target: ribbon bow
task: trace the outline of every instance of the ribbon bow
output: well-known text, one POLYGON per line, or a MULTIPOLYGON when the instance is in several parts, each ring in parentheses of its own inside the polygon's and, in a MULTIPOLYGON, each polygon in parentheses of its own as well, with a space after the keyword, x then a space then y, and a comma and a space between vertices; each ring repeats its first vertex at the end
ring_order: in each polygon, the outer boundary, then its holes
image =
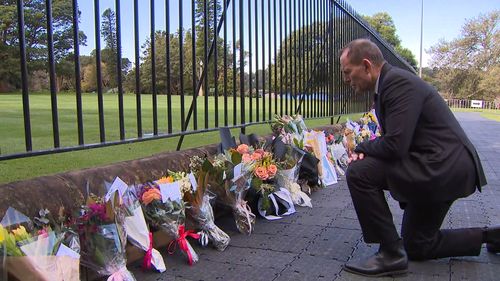
POLYGON ((172 247, 175 247, 175 241, 179 245, 180 249, 186 253, 188 257, 188 261, 189 265, 193 265, 193 259, 192 254, 189 249, 188 242, 186 238, 189 236, 195 239, 199 239, 200 235, 195 233, 194 231, 190 230, 185 231, 185 227, 184 225, 180 225, 178 229, 178 237, 176 240, 172 240, 169 245, 168 250, 169 254, 173 254, 175 250, 171 250, 172 247))
POLYGON ((143 270, 150 269, 151 269, 152 258, 153 240, 152 232, 149 232, 149 246, 144 257, 142 265, 143 270))

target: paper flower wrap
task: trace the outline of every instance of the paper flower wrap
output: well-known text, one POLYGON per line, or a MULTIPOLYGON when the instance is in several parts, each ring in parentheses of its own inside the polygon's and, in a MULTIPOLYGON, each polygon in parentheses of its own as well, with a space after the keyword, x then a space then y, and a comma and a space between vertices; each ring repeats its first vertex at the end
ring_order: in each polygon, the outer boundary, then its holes
POLYGON ((141 199, 141 203, 144 211, 144 215, 149 225, 164 232, 173 239, 168 246, 169 253, 173 254, 178 244, 182 252, 187 258, 190 265, 194 264, 199 260, 198 256, 186 238, 191 237, 197 239, 200 237, 191 230, 186 230, 184 225, 185 219, 185 207, 182 198, 181 189, 190 186, 189 180, 185 176, 175 182, 174 177, 170 176, 161 179, 153 183, 149 183, 138 186, 138 193, 141 199))
POLYGON ((34 234, 27 231, 23 224, 31 226, 31 221, 13 208, 9 208, 0 225, 0 252, 4 257, 5 270, 20 280, 66 281, 76 280, 80 280, 80 248, 78 235, 68 230, 53 232, 50 227, 42 229, 34 234))
POLYGON ((94 270, 101 276, 109 276, 107 281, 131 281, 135 279, 131 272, 126 268, 126 254, 125 250, 126 242, 126 234, 124 226, 125 212, 119 202, 119 197, 117 193, 113 193, 112 199, 106 202, 101 198, 94 196, 90 196, 87 200, 87 204, 81 208, 80 216, 77 218, 76 225, 81 241, 82 247, 81 254, 82 258, 81 262, 84 266, 94 270))
POLYGON ((208 159, 204 159, 195 156, 191 160, 190 166, 192 173, 190 177, 192 180, 192 187, 191 191, 184 194, 184 200, 189 206, 186 210, 186 215, 196 226, 200 231, 200 244, 203 246, 207 246, 210 242, 218 251, 224 251, 229 244, 230 240, 230 237, 216 225, 213 210, 210 201, 216 197, 208 190, 208 181, 210 177, 208 170, 214 169, 208 159))

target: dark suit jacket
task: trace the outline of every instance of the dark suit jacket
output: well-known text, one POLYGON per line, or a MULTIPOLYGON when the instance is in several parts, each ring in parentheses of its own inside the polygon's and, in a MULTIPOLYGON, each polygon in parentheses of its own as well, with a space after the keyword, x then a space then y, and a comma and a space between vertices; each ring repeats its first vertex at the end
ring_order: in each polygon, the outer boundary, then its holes
POLYGON ((368 141, 358 145, 355 151, 364 153, 369 157, 375 157, 383 160, 387 175, 387 183, 393 197, 400 201, 445 201, 452 200, 469 195, 486 184, 486 179, 477 152, 447 105, 436 90, 418 77, 411 73, 385 63, 380 74, 378 92, 375 96, 375 109, 382 131, 382 136, 372 141, 368 141))

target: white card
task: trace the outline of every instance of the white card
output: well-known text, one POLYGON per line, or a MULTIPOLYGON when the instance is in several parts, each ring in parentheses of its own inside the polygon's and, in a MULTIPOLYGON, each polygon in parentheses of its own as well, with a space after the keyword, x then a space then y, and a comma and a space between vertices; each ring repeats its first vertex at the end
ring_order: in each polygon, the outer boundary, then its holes
POLYGON ((178 181, 171 183, 165 183, 159 184, 160 189, 162 197, 162 202, 164 203, 168 200, 170 199, 172 201, 177 201, 181 200, 181 198, 180 185, 178 181))
POLYGON ((233 177, 232 181, 234 182, 238 180, 242 175, 242 170, 243 164, 241 163, 239 164, 238 164, 234 167, 233 172, 233 177))
POLYGON ((56 256, 67 256, 73 258, 78 259, 80 258, 80 254, 76 252, 70 248, 63 244, 61 244, 56 254, 56 256))
POLYGON ((188 174, 188 177, 192 186, 194 192, 195 190, 196 192, 197 186, 197 181, 193 173, 192 172, 188 174))
POLYGON ((118 191, 120 198, 123 198, 124 193, 125 195, 126 190, 128 187, 129 186, 118 177, 117 176, 109 189, 107 195, 106 193, 105 200, 106 202, 110 200, 112 198, 111 197, 115 191, 118 191))

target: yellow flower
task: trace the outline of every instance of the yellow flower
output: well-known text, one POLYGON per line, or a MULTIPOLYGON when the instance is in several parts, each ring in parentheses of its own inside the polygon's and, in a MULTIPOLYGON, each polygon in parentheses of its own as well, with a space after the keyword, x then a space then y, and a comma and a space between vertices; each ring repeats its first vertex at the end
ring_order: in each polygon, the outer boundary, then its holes
POLYGON ((6 230, 5 230, 1 224, 0 225, 0 244, 2 244, 5 239, 5 238, 7 234, 6 230))
POLYGON ((17 229, 12 230, 12 234, 13 233, 15 238, 17 242, 21 241, 32 238, 31 237, 29 233, 28 234, 24 226, 20 225, 17 229))

